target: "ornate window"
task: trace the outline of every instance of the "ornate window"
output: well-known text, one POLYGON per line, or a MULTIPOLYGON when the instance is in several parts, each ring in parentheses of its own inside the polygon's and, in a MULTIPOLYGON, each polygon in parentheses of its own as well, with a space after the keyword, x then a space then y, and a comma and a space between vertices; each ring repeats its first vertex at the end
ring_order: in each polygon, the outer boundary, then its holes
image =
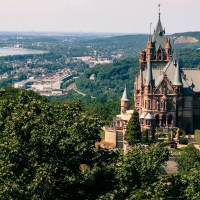
POLYGON ((148 109, 151 109, 151 102, 152 101, 148 100, 148 109))

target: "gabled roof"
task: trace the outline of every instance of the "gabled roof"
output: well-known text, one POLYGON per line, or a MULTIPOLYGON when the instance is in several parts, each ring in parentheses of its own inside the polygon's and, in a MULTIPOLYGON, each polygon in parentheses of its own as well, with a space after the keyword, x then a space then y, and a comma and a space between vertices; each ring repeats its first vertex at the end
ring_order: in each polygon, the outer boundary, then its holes
MULTIPOLYGON (((154 67, 154 69, 152 66, 152 74, 153 80, 155 80, 154 85, 155 83, 154 87, 156 88, 159 86, 163 79, 164 74, 168 75, 167 76, 168 82, 169 80, 170 85, 174 85, 174 82, 178 82, 180 85, 182 82, 183 88, 183 92, 186 94, 192 94, 192 92, 200 92, 200 76, 198 68, 180 68, 178 65, 178 69, 174 64, 173 61, 169 61, 163 69, 154 67), (177 75, 175 71, 179 69, 179 74, 177 75), (177 77, 177 76, 180 77, 180 79, 178 78, 177 77)), ((143 82, 147 75, 147 74, 147 69, 143 71, 143 82)), ((138 86, 140 90, 140 76, 138 79, 138 86)))

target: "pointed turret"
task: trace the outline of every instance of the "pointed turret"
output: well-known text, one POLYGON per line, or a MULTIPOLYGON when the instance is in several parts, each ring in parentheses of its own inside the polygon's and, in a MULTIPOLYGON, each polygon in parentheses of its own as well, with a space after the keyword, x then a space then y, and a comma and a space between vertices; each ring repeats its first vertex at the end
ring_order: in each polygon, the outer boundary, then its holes
POLYGON ((167 38, 166 45, 166 49, 171 49, 171 46, 170 39, 167 38))
POLYGON ((129 101, 127 94, 126 87, 126 85, 123 93, 122 98, 121 100, 124 101, 129 101))
POLYGON ((147 85, 151 84, 152 86, 153 77, 152 72, 151 63, 150 59, 148 59, 147 64, 147 68, 146 81, 146 85, 147 85))
POLYGON ((176 67, 177 63, 177 51, 175 47, 173 55, 173 63, 176 67))
POLYGON ((183 84, 182 83, 181 74, 179 66, 179 65, 178 61, 177 64, 174 78, 173 85, 176 86, 182 86, 183 84))
POLYGON ((127 95, 126 86, 125 87, 121 100, 121 113, 124 114, 129 107, 129 104, 130 100, 129 100, 127 95))
POLYGON ((171 60, 171 46, 170 39, 167 39, 166 44, 166 60, 169 60, 167 61, 171 60))
POLYGON ((152 51, 153 47, 152 38, 149 38, 147 44, 146 48, 146 52, 147 56, 146 54, 146 60, 151 59, 152 51))

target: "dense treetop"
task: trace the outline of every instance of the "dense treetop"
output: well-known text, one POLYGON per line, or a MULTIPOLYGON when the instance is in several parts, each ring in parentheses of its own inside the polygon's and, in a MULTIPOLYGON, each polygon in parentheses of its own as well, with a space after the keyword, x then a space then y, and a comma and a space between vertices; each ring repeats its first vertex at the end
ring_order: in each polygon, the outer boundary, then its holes
POLYGON ((88 114, 81 103, 78 101, 60 103, 56 102, 52 103, 47 101, 34 93, 8 88, 0 90, 0 197, 2 199, 68 199, 111 199, 115 200, 128 199, 164 199, 183 199, 194 200, 200 198, 199 190, 200 186, 199 176, 200 172, 199 165, 199 151, 194 149, 194 147, 189 145, 177 162, 181 169, 188 169, 173 175, 167 175, 161 169, 167 160, 169 155, 169 151, 165 146, 160 144, 152 145, 147 148, 135 147, 125 156, 119 151, 99 148, 95 144, 100 141, 100 132, 102 125, 101 120, 94 115, 88 114), (184 161, 187 156, 187 162, 184 161))

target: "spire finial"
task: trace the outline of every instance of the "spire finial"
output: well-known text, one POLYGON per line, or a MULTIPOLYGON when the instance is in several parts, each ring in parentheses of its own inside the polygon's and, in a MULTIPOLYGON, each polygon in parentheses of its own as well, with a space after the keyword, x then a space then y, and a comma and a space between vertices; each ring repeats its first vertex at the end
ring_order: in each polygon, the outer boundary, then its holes
POLYGON ((150 38, 151 36, 151 27, 152 23, 150 23, 150 38))
POLYGON ((161 16, 160 10, 160 6, 162 5, 158 4, 159 10, 159 14, 158 12, 159 16, 159 20, 160 18, 160 14, 161 16))

